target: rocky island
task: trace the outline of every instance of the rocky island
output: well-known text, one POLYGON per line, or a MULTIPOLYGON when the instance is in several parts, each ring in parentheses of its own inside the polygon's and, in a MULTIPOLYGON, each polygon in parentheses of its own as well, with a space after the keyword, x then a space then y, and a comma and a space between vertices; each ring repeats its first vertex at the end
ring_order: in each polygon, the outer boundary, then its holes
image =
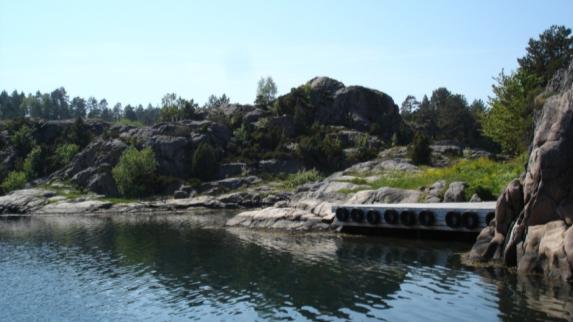
MULTIPOLYGON (((0 174, 5 195, 0 197, 0 213, 37 215, 56 214, 131 214, 185 211, 193 208, 240 209, 226 226, 295 231, 334 231, 332 207, 336 203, 471 202, 498 199, 495 219, 482 231, 470 252, 465 256, 468 263, 501 263, 517 267, 519 272, 571 280, 573 275, 573 122, 573 66, 572 62, 567 68, 558 70, 548 82, 544 91, 535 96, 535 129, 527 158, 513 157, 505 141, 493 142, 485 136, 477 113, 485 113, 476 102, 469 107, 462 96, 441 88, 420 103, 408 97, 400 109, 391 97, 380 91, 359 86, 349 86, 328 77, 317 77, 275 99, 259 95, 254 105, 231 104, 224 98, 208 107, 199 108, 193 102, 170 96, 165 96, 159 123, 146 125, 136 122, 108 122, 99 118, 52 120, 28 118, 2 121, 0 136, 0 174)), ((21 101, 21 106, 40 102, 42 96, 29 97, 21 101)), ((55 91, 51 98, 62 93, 55 91)))
MULTIPOLYGON (((448 182, 440 178, 427 187, 408 189, 388 187, 373 188, 373 183, 395 173, 422 174, 422 169, 413 163, 407 147, 399 143, 411 140, 413 129, 405 123, 392 99, 382 92, 358 86, 347 87, 334 79, 317 77, 279 98, 272 107, 227 104, 196 114, 195 119, 160 123, 156 125, 139 127, 109 123, 97 120, 29 121, 24 125, 29 127, 31 140, 46 146, 53 146, 76 131, 84 133, 91 141, 62 168, 29 183, 30 188, 15 191, 0 198, 0 212, 21 214, 74 213, 129 213, 183 210, 195 207, 260 209, 241 213, 227 224, 252 227, 293 229, 298 230, 329 229, 333 218, 330 205, 337 202, 351 202, 355 203, 481 200, 477 192, 466 196, 468 185, 463 182, 448 182), (122 196, 112 172, 130 146, 140 149, 151 148, 156 162, 154 186, 145 200, 117 199, 122 196), (206 145, 217 153, 217 166, 210 175, 198 181, 193 168, 195 151, 206 145), (236 158, 248 152, 248 139, 273 158, 256 160, 236 158), (288 178, 295 179, 302 176, 301 182, 289 183, 288 178), (312 123, 313 130, 304 129, 312 123), (248 132, 249 139, 242 138, 248 132)), ((440 141, 429 145, 433 166, 442 167, 455 163, 457 159, 505 158, 484 150, 468 148, 457 142, 440 141)), ((2 132, 3 147, 3 169, 12 169, 17 165, 18 150, 12 143, 10 129, 2 132)))

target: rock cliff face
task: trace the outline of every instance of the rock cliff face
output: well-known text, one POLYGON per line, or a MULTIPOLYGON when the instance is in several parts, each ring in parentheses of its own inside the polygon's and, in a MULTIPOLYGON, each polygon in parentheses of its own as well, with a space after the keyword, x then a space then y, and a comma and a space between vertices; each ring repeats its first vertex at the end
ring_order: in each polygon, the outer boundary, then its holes
MULTIPOLYGON (((92 130, 94 140, 76 155, 69 166, 51 175, 51 178, 69 179, 75 184, 90 191, 109 196, 118 196, 118 191, 111 173, 112 168, 117 164, 124 150, 133 145, 139 148, 151 147, 155 154, 158 165, 158 174, 160 175, 184 180, 190 176, 191 161, 194 150, 199 144, 206 142, 223 151, 232 133, 226 125, 205 120, 201 121, 184 121, 168 123, 161 123, 154 126, 138 128, 121 125, 111 125, 101 122, 89 126, 97 125, 103 128, 98 137, 97 130, 92 130), (106 137, 101 135, 105 129, 107 133, 106 137)), ((169 188, 173 190, 181 183, 174 182, 174 186, 169 188)), ((52 129, 51 132, 58 133, 62 129, 52 129)), ((50 127, 57 128, 53 123, 50 127)), ((56 133, 52 136, 57 137, 56 133)))
POLYGON ((75 157, 71 165, 63 171, 62 177, 66 178, 70 178, 73 183, 81 187, 83 187, 94 192, 110 196, 116 196, 118 193, 116 185, 111 173, 112 168, 119 160, 124 150, 129 146, 122 141, 115 139, 110 141, 98 140, 90 144, 75 157))
POLYGON ((311 80, 307 83, 310 89, 310 93, 311 101, 318 109, 315 119, 319 123, 327 125, 342 125, 355 130, 364 131, 372 130, 373 127, 378 127, 384 140, 390 140, 393 134, 398 132, 402 128, 406 128, 400 116, 398 107, 390 96, 382 92, 364 87, 360 86, 346 86, 342 83, 326 77, 318 77, 311 80))
MULTIPOLYGON (((87 119, 79 131, 75 120, 51 121, 26 120, 36 142, 44 147, 54 147, 70 141, 70 137, 86 134, 79 145, 80 150, 67 165, 59 164, 41 174, 42 178, 34 178, 34 184, 55 181, 71 182, 76 186, 101 195, 115 196, 119 194, 112 173, 122 154, 130 146, 141 148, 150 147, 154 152, 157 163, 157 186, 155 192, 170 194, 177 191, 178 198, 189 198, 200 193, 209 202, 200 203, 218 206, 235 205, 256 207, 273 205, 277 201, 284 201, 288 196, 273 189, 252 192, 252 197, 239 194, 218 198, 223 194, 257 185, 261 178, 285 176, 312 167, 321 170, 320 165, 309 165, 308 156, 297 149, 306 139, 318 145, 327 140, 333 142, 328 148, 337 150, 333 154, 340 161, 337 170, 356 164, 361 170, 392 169, 409 171, 417 168, 408 163, 391 160, 373 160, 369 163, 358 163, 372 158, 398 133, 408 135, 409 128, 399 115, 398 108, 390 96, 382 92, 359 86, 349 86, 328 77, 318 77, 282 96, 269 106, 229 104, 195 113, 194 119, 162 123, 153 126, 135 127, 87 119), (195 184, 192 171, 193 154, 201 143, 208 143, 216 150, 218 169, 209 183, 195 184)), ((17 165, 25 155, 17 156, 10 142, 10 131, 0 128, 0 182, 9 171, 17 169, 17 165)), ((323 182, 324 189, 318 188, 307 195, 300 195, 306 201, 324 205, 324 201, 345 199, 349 196, 333 193, 335 188, 348 188, 333 180, 323 182)), ((420 194, 390 190, 365 192, 358 196, 368 203, 377 200, 417 200, 420 194)), ((5 200, 8 209, 17 209, 9 201, 21 195, 17 194, 5 200)), ((334 168, 324 167, 333 172, 334 168)))
MULTIPOLYGON (((295 91, 277 99, 285 104, 289 113, 281 114, 270 107, 232 104, 224 105, 202 113, 202 120, 186 120, 139 128, 122 125, 110 125, 105 123, 92 125, 92 137, 96 138, 74 158, 70 166, 58 172, 58 176, 67 179, 84 188, 104 195, 113 196, 118 194, 111 172, 124 150, 131 144, 138 148, 152 147, 158 164, 158 174, 171 180, 183 182, 192 176, 191 170, 193 152, 204 141, 217 149, 220 156, 233 160, 241 151, 237 146, 237 139, 234 132, 243 125, 263 133, 278 129, 283 137, 280 146, 272 149, 283 151, 282 159, 270 158, 259 160, 251 160, 247 163, 223 163, 214 179, 253 174, 265 173, 269 174, 292 173, 304 169, 303 161, 295 152, 296 145, 302 134, 296 122, 298 116, 293 112, 302 99, 312 114, 307 115, 309 124, 317 123, 329 128, 329 132, 349 155, 363 137, 367 138, 368 145, 374 149, 379 148, 401 129, 408 129, 391 97, 379 91, 357 86, 346 87, 341 82, 325 77, 316 77, 295 91)), ((48 123, 41 127, 41 137, 58 137, 62 124, 48 123)), ((5 162, 12 162, 8 155, 5 162)), ((260 151, 261 155, 270 151, 260 151)))
POLYGON ((481 233, 469 256, 474 259, 487 260, 499 258, 509 265, 516 265, 520 272, 541 274, 551 277, 558 277, 568 280, 573 280, 573 212, 573 61, 568 69, 558 72, 548 86, 543 96, 545 101, 541 114, 537 117, 534 136, 522 188, 520 182, 512 182, 498 201, 495 221, 481 233))

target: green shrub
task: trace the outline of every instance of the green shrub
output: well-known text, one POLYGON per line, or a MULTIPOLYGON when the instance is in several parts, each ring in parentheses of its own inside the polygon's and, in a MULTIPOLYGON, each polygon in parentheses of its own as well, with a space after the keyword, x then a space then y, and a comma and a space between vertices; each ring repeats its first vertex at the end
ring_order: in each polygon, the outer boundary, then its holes
POLYGON ((408 153, 413 163, 418 165, 423 164, 427 165, 431 164, 431 155, 430 142, 428 138, 422 135, 417 134, 415 137, 411 145, 409 146, 408 153))
POLYGON ((283 185, 287 188, 292 189, 304 184, 310 182, 318 181, 322 179, 322 177, 316 169, 305 171, 300 171, 294 174, 288 175, 283 185))
POLYGON ((29 179, 35 179, 43 174, 43 169, 45 165, 45 161, 43 157, 42 148, 36 145, 29 153, 24 161, 23 165, 23 169, 29 179))
POLYGON ((240 127, 233 132, 233 134, 239 144, 243 145, 247 144, 249 139, 251 130, 250 130, 248 125, 244 122, 240 127))
POLYGON ((140 197, 152 192, 157 164, 153 150, 148 147, 138 151, 135 147, 131 147, 124 151, 117 165, 112 170, 112 174, 117 186, 118 190, 123 196, 134 197, 140 197))
POLYGON ((376 152, 377 152, 370 144, 368 139, 368 135, 363 134, 359 137, 357 142, 356 143, 356 152, 354 156, 353 157, 353 163, 358 162, 364 161, 372 159, 376 156, 376 152))
POLYGON ((31 151, 35 144, 35 141, 32 135, 32 130, 27 125, 23 125, 13 133, 11 139, 10 139, 12 144, 16 150, 17 153, 22 157, 27 155, 31 151))
POLYGON ((69 164, 73 158, 79 151, 79 146, 75 144, 64 144, 59 146, 58 146, 55 151, 54 156, 59 167, 65 166, 69 164))
POLYGON ((307 166, 326 171, 334 171, 339 169, 344 163, 345 158, 341 143, 335 136, 330 135, 317 131, 313 128, 314 135, 302 137, 299 142, 297 148, 297 156, 302 159, 307 166))
POLYGON ((21 171, 11 171, 1 184, 0 186, 5 193, 15 190, 24 188, 24 187, 28 180, 28 178, 25 172, 21 171))
POLYGON ((210 180, 215 174, 217 170, 218 166, 218 162, 216 152, 212 146, 207 143, 202 143, 196 150, 193 155, 192 162, 192 171, 194 176, 202 180, 210 180))

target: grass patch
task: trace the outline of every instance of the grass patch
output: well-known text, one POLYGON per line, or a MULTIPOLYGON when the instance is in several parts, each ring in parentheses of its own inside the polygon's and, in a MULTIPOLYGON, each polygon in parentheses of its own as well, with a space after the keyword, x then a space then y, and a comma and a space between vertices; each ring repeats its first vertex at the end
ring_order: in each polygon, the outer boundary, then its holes
POLYGON ((462 181, 467 183, 466 198, 471 197, 474 193, 478 193, 482 199, 493 200, 502 192, 510 181, 518 177, 524 170, 525 157, 520 157, 506 162, 497 162, 486 158, 482 158, 474 160, 461 160, 449 167, 441 168, 437 168, 423 167, 421 172, 410 173, 398 171, 384 173, 380 179, 368 184, 374 189, 385 187, 391 187, 407 189, 417 189, 428 186, 439 180, 445 180, 448 184, 454 181, 462 181))
POLYGON ((73 200, 85 196, 88 192, 79 189, 67 181, 56 181, 56 182, 39 185, 38 187, 41 188, 52 191, 57 195, 55 196, 60 196, 64 197, 68 200, 73 200))
POLYGON ((314 169, 306 171, 300 171, 296 173, 288 175, 283 183, 284 188, 293 189, 299 186, 309 182, 319 181, 323 178, 317 170, 314 169))
POLYGON ((357 177, 350 180, 343 180, 340 182, 346 182, 351 183, 357 185, 370 185, 368 181, 366 179, 358 177, 357 177))
POLYGON ((126 118, 123 118, 115 122, 114 123, 114 124, 121 125, 130 126, 139 128, 144 127, 144 124, 142 122, 138 121, 131 120, 126 118))
POLYGON ((362 190, 358 189, 341 189, 336 192, 347 195, 353 194, 358 192, 362 190))

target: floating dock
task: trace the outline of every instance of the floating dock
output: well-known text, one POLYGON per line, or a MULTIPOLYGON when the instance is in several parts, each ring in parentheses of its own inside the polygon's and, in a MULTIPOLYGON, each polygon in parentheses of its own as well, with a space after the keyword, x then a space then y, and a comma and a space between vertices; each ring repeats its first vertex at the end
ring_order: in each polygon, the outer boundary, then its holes
POLYGON ((466 233, 477 234, 494 219, 496 202, 477 202, 475 203, 414 203, 392 204, 358 204, 336 205, 332 209, 335 214, 335 224, 343 228, 364 228, 373 229, 377 228, 425 231, 466 233))

